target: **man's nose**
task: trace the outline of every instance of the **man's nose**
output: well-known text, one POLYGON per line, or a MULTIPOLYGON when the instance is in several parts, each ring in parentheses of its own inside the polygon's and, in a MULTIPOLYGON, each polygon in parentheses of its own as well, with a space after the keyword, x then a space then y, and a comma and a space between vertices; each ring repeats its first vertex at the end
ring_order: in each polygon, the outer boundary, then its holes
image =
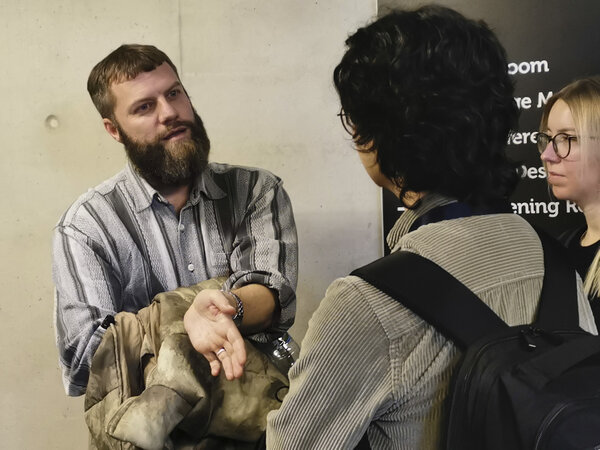
POLYGON ((159 107, 159 121, 162 123, 167 123, 177 118, 178 116, 177 110, 174 107, 167 99, 162 99, 158 101, 159 107))

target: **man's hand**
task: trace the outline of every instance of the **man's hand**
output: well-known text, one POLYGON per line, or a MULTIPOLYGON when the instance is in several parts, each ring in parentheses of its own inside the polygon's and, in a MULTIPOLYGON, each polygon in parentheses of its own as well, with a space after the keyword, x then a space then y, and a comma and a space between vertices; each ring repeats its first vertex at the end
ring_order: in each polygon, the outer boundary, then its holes
POLYGON ((197 294, 192 304, 184 316, 184 325, 193 347, 209 361, 212 376, 218 376, 222 366, 228 380, 241 377, 246 359, 246 351, 244 341, 232 318, 236 311, 222 291, 211 289, 205 289, 197 294))

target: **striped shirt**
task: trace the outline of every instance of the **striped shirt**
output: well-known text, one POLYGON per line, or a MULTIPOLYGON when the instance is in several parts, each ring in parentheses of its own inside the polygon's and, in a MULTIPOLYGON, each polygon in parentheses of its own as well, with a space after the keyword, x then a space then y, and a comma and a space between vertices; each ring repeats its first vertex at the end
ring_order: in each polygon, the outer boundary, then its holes
MULTIPOLYGON (((156 293, 191 285, 213 277, 228 276, 225 288, 230 289, 253 283, 264 285, 276 291, 281 309, 279 320, 269 331, 285 331, 293 324, 295 313, 295 291, 297 279, 297 238, 291 204, 280 179, 265 170, 211 163, 192 187, 188 201, 178 215, 170 204, 128 165, 123 171, 80 197, 65 213, 54 230, 53 247, 53 275, 55 286, 55 331, 65 389, 68 395, 82 395, 85 391, 92 357, 104 333, 102 324, 106 317, 121 311, 135 312, 148 305, 156 293)), ((254 335, 257 340, 266 339, 265 335, 254 335)))
MULTIPOLYGON (((350 276, 334 281, 310 321, 297 363, 290 369, 290 389, 279 410, 268 413, 267 449, 277 449, 354 449, 366 431, 372 449, 440 449, 440 430, 445 417, 443 405, 459 352, 453 343, 401 304, 358 277, 350 276)), ((422 255, 443 267, 475 293, 511 326, 530 322, 534 317, 542 285, 544 271, 542 247, 536 233, 523 218, 512 214, 498 214, 467 217, 427 224, 410 233, 409 228, 416 218, 435 206, 448 203, 448 199, 431 194, 425 197, 418 209, 404 212, 388 235, 388 242, 393 251, 402 249, 422 255)), ((597 333, 590 309, 579 280, 579 301, 580 323, 583 329, 597 333)))

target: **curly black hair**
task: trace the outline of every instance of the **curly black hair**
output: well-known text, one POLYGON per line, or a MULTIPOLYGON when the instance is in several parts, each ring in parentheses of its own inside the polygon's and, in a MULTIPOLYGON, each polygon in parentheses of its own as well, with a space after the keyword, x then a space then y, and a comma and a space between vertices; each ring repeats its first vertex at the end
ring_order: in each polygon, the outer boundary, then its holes
POLYGON ((513 96, 514 86, 508 74, 506 53, 496 36, 484 22, 470 20, 454 10, 436 5, 428 5, 415 10, 396 10, 357 31, 346 40, 347 51, 334 71, 334 83, 340 98, 344 116, 352 128, 354 140, 363 151, 376 151, 381 172, 398 186, 402 200, 408 192, 436 192, 473 204, 483 204, 505 200, 513 191, 519 178, 515 163, 509 161, 505 151, 508 135, 517 126, 518 110, 513 96))

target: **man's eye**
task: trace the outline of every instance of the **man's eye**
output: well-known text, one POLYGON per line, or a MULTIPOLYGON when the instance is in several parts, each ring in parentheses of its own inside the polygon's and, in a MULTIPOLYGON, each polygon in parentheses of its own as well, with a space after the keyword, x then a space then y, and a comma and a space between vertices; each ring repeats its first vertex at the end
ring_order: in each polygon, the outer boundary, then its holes
POLYGON ((168 95, 170 98, 174 98, 178 96, 180 92, 180 90, 178 89, 172 89, 168 94, 168 95))
POLYGON ((146 103, 139 105, 135 110, 136 113, 143 113, 149 111, 151 106, 150 103, 146 103))

